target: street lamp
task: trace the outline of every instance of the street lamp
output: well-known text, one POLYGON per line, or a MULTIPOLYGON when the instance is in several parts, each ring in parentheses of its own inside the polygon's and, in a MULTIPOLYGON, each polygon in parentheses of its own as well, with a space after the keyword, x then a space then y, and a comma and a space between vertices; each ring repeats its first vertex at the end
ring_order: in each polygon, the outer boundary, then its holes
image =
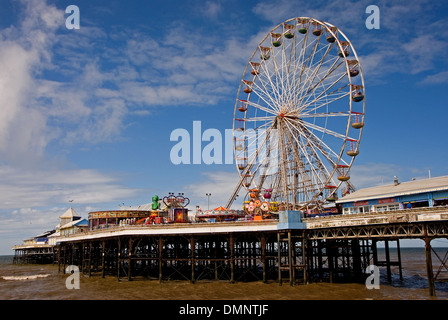
POLYGON ((210 210, 209 205, 209 201, 211 194, 212 193, 206 193, 206 195, 208 198, 208 210, 210 210))

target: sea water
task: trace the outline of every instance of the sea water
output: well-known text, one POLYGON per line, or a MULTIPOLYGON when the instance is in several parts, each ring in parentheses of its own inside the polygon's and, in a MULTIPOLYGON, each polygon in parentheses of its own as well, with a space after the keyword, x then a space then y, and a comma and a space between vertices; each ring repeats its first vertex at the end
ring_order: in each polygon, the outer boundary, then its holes
MULTIPOLYGON (((388 283, 385 266, 380 268, 380 289, 369 289, 362 283, 339 283, 317 282, 305 285, 300 284, 294 286, 284 283, 281 287, 275 280, 264 284, 260 281, 230 283, 226 281, 198 281, 192 285, 189 281, 168 281, 161 283, 157 280, 147 280, 119 281, 113 276, 102 277, 98 275, 90 277, 80 274, 80 289, 68 290, 65 283, 69 275, 58 271, 58 265, 21 265, 13 264, 13 256, 0 256, 0 300, 32 300, 36 299, 53 300, 165 300, 280 300, 424 300, 431 299, 448 300, 448 281, 436 281, 436 297, 429 296, 426 268, 425 253, 423 248, 401 248, 402 268, 403 280, 399 276, 398 267, 392 267, 392 280, 388 283)), ((442 263, 433 255, 433 267, 435 273, 442 263)), ((447 248, 436 248, 439 257, 443 259, 447 248)), ((396 259, 396 249, 391 249, 392 259, 396 259)), ((384 260, 384 250, 380 250, 380 260, 384 260)), ((438 277, 448 279, 446 272, 438 277)))

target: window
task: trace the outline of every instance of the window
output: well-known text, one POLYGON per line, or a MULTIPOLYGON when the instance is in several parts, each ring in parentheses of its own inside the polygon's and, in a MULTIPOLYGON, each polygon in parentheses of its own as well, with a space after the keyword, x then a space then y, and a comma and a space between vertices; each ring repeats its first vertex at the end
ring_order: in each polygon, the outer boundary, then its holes
POLYGON ((376 206, 375 209, 376 212, 381 212, 392 211, 399 210, 399 204, 392 204, 390 205, 386 205, 376 206))
POLYGON ((388 210, 391 211, 399 210, 400 208, 399 209, 399 204, 395 204, 387 206, 389 207, 388 210))
POLYGON ((369 206, 362 206, 358 207, 358 212, 361 213, 369 213, 370 211, 370 210, 369 206))
POLYGON ((350 214, 357 213, 357 210, 356 212, 355 207, 347 207, 343 209, 343 213, 346 214, 350 214))

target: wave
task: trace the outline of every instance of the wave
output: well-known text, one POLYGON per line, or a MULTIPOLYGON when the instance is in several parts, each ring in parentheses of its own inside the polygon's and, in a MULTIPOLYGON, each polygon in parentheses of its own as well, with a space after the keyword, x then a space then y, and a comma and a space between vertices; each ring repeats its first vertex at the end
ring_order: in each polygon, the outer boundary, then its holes
POLYGON ((38 278, 45 278, 51 275, 49 274, 36 274, 38 275, 33 275, 15 276, 3 276, 1 277, 5 280, 20 280, 18 281, 25 280, 34 280, 38 278))

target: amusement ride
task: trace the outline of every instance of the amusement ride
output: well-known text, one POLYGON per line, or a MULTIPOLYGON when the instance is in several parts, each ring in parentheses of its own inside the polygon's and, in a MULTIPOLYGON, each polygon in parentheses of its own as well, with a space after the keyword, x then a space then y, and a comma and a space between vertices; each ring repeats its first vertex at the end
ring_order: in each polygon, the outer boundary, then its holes
POLYGON ((254 217, 263 217, 279 210, 301 210, 309 213, 321 211, 338 198, 338 189, 342 195, 355 191, 349 172, 359 151, 360 142, 364 125, 365 107, 365 88, 361 66, 353 45, 341 30, 329 23, 306 17, 298 17, 284 21, 269 31, 258 45, 247 63, 238 90, 234 110, 233 129, 235 161, 240 178, 226 206, 229 209, 242 187, 247 193, 244 209, 254 217))

